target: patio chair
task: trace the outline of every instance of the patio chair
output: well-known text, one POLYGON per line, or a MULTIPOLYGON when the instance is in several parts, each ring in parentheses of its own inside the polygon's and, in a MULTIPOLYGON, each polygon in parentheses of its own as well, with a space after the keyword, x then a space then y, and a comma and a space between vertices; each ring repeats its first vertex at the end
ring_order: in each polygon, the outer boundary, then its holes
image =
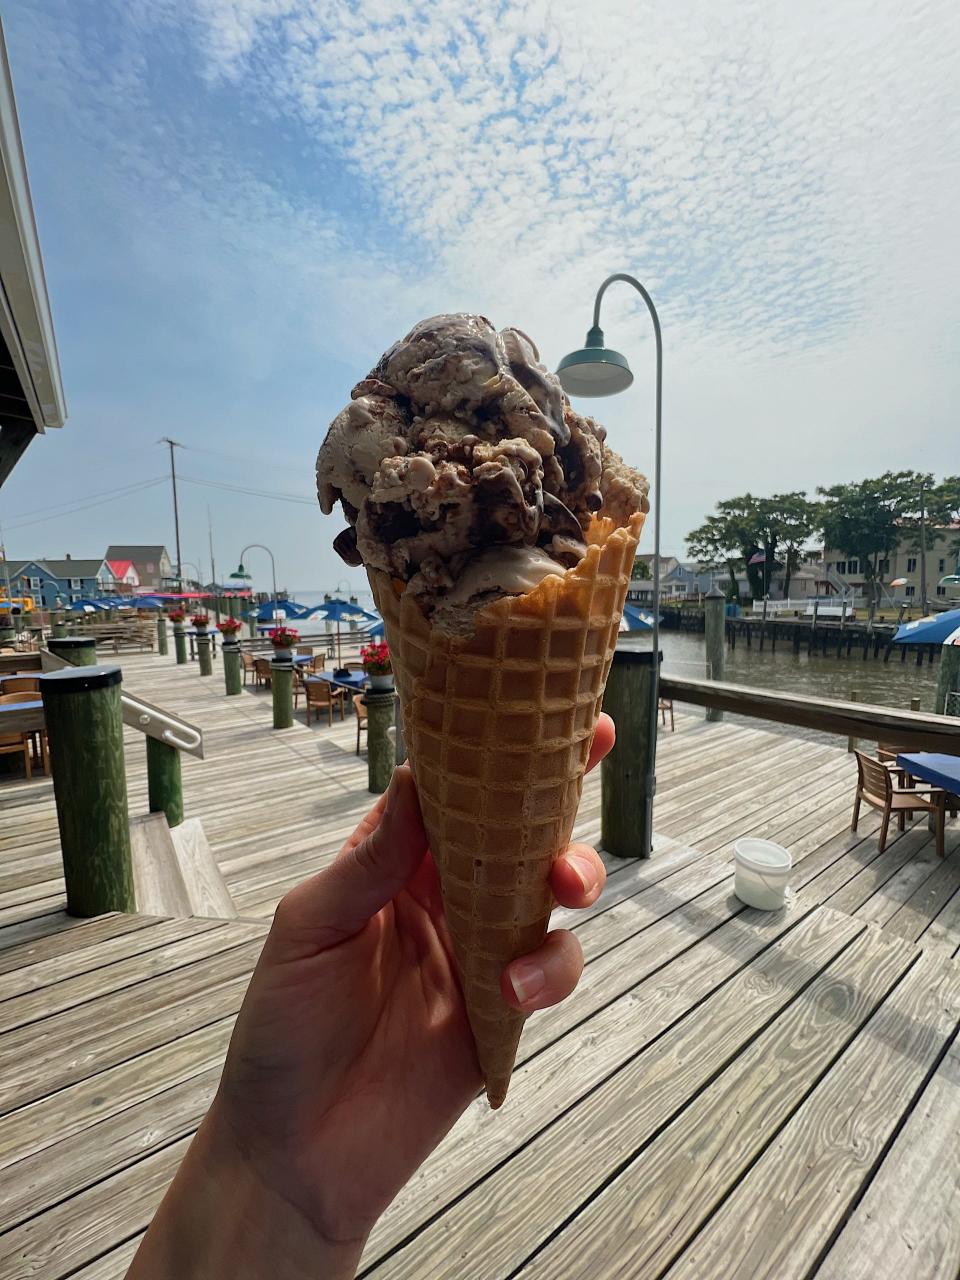
POLYGON ((670 729, 673 733, 675 729, 673 699, 665 699, 661 698, 658 702, 658 707, 661 717, 661 721, 665 728, 667 714, 669 711, 670 721, 670 729))
POLYGON ((313 645, 299 645, 295 647, 295 654, 298 656, 306 656, 313 657, 313 645))
POLYGON ((885 847, 891 814, 896 813, 899 830, 904 831, 907 816, 922 812, 933 815, 935 824, 936 853, 944 857, 944 834, 947 794, 939 788, 910 786, 894 787, 892 772, 879 761, 858 750, 855 754, 858 767, 858 780, 851 829, 857 831, 861 801, 880 811, 882 816, 878 847, 882 854, 885 847))
POLYGON ((317 674, 325 670, 326 655, 322 654, 314 654, 312 661, 308 664, 309 672, 313 674, 317 674))
MULTIPOLYGON (((32 764, 32 752, 36 753, 43 765, 44 774, 48 773, 48 756, 46 746, 46 735, 44 731, 14 733, 0 733, 0 754, 22 754, 27 780, 33 777, 32 764)), ((0 694, 0 704, 14 704, 33 701, 29 690, 20 692, 0 694)))
POLYGON ((357 721, 357 737, 356 754, 360 756, 360 740, 361 732, 367 730, 367 708, 363 701, 363 695, 353 695, 352 699, 357 721))
POLYGON ((320 715, 320 709, 325 708, 327 712, 328 724, 332 728, 334 706, 339 707, 341 721, 345 720, 344 705, 344 690, 336 688, 328 682, 323 680, 312 680, 304 683, 306 718, 306 722, 309 726, 311 719, 311 708, 315 709, 318 719, 320 715))
POLYGON ((269 658, 264 658, 258 657, 254 659, 255 683, 258 686, 272 686, 272 673, 271 662, 269 658))
POLYGON ((247 682, 247 675, 251 675, 256 683, 255 661, 252 654, 245 651, 240 653, 243 675, 243 685, 245 686, 247 682))

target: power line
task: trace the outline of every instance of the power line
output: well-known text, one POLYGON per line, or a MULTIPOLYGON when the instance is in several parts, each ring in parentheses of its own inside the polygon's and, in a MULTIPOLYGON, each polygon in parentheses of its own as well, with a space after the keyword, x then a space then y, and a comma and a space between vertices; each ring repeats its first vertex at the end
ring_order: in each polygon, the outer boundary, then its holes
POLYGON ((204 480, 194 477, 188 477, 181 474, 180 478, 183 482, 219 490, 274 500, 316 506, 317 502, 316 498, 307 496, 260 489, 230 484, 226 482, 204 480))
POLYGON ((46 503, 43 507, 19 513, 14 518, 25 517, 29 518, 40 513, 53 513, 62 508, 72 507, 80 503, 85 503, 125 493, 131 489, 147 484, 161 483, 166 477, 159 476, 149 480, 129 481, 125 484, 114 488, 87 495, 82 498, 75 497, 59 503, 46 503))
POLYGON ((68 517, 81 511, 103 505, 130 495, 147 490, 165 482, 165 477, 137 483, 122 490, 115 491, 110 495, 91 501, 86 501, 66 510, 7 525, 7 531, 17 529, 68 517))

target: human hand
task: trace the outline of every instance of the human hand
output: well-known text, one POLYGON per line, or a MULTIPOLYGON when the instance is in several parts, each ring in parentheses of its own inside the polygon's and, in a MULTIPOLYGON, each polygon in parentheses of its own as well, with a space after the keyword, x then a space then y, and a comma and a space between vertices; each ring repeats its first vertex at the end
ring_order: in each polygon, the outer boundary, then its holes
MULTIPOLYGON (((427 846, 411 772, 397 768, 390 789, 365 817, 330 867, 296 887, 282 899, 238 1017, 217 1096, 129 1273, 131 1277, 168 1276, 162 1257, 178 1276, 213 1273, 219 1255, 235 1280, 263 1273, 264 1256, 276 1275, 352 1276, 372 1224, 483 1087, 444 916, 438 875, 427 846), (187 1218, 196 1218, 205 1262, 185 1247, 174 1256, 162 1249, 187 1218), (239 1220, 223 1222, 226 1204, 241 1206, 239 1220), (202 1230, 204 1198, 217 1208, 202 1230)), ((580 944, 568 930, 549 933, 540 949, 507 965, 501 983, 503 998, 527 1013, 559 1002, 574 990, 584 964, 580 944)), ((601 893, 606 872, 594 849, 573 844, 556 860, 550 884, 560 906, 590 906, 601 893)), ((613 722, 601 715, 588 764, 592 768, 613 746, 613 722)))

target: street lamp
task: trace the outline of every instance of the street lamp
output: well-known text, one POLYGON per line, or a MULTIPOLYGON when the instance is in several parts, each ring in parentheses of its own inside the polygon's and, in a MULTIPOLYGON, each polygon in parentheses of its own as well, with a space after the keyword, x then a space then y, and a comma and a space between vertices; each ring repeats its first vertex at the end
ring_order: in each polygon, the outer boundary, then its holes
POLYGON ((271 613, 275 613, 277 597, 275 562, 273 554, 268 547, 262 544, 249 544, 241 551, 240 562, 237 570, 229 575, 231 580, 252 581, 251 575, 246 572, 243 562, 243 558, 250 549, 260 549, 266 552, 270 558, 272 575, 273 601, 271 613))
POLYGON ((653 653, 652 689, 648 721, 648 773, 645 780, 647 802, 644 809, 641 845, 643 856, 649 856, 652 851, 653 827, 653 799, 656 789, 656 756, 659 694, 659 625, 661 500, 662 338, 659 318, 650 294, 637 279, 627 274, 616 273, 604 280, 596 294, 592 327, 587 333, 584 347, 563 357, 556 371, 564 390, 571 396, 599 397, 616 394, 629 388, 634 379, 626 357, 619 352, 606 347, 600 320, 601 303, 606 290, 612 283, 621 281, 632 286, 642 297, 652 320, 656 351, 654 498, 654 552, 652 585, 653 607, 652 643, 653 653))
POLYGON ((182 568, 195 569, 197 576, 195 580, 199 589, 202 587, 202 574, 200 568, 196 563, 183 560, 181 563, 181 574, 180 589, 183 590, 182 573, 182 568))

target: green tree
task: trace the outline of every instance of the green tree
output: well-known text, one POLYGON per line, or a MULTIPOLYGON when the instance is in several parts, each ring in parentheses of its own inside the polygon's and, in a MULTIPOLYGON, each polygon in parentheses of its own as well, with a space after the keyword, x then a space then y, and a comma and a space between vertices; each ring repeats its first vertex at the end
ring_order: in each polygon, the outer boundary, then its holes
POLYGON ((784 556, 784 595, 789 593, 790 580, 802 560, 805 547, 819 526, 819 506, 808 500, 805 493, 797 491, 760 498, 749 493, 717 504, 717 513, 689 534, 687 540, 691 554, 706 568, 727 569, 735 588, 737 571, 745 569, 751 593, 756 598, 762 597, 768 590, 773 578, 778 552, 784 556), (763 555, 762 562, 751 563, 761 551, 763 555))
POLYGON ((761 502, 765 525, 763 542, 767 583, 771 581, 774 558, 779 550, 784 562, 783 596, 788 599, 792 577, 802 562, 807 547, 820 525, 820 505, 808 500, 804 491, 795 491, 776 495, 761 502))
POLYGON ((732 537, 730 523, 718 516, 709 516, 703 525, 692 531, 686 538, 690 554, 698 563, 701 570, 727 570, 729 577, 728 597, 739 600, 739 588, 737 574, 743 569, 744 561, 737 540, 732 537))
POLYGON ((882 576, 879 568, 881 560, 890 556, 904 536, 905 528, 918 528, 921 480, 932 488, 932 476, 902 470, 859 482, 817 488, 822 499, 820 522, 826 545, 859 560, 872 610, 877 604, 882 576))
POLYGON ((646 560, 638 556, 635 559, 631 574, 631 580, 650 580, 651 576, 650 566, 646 560))

